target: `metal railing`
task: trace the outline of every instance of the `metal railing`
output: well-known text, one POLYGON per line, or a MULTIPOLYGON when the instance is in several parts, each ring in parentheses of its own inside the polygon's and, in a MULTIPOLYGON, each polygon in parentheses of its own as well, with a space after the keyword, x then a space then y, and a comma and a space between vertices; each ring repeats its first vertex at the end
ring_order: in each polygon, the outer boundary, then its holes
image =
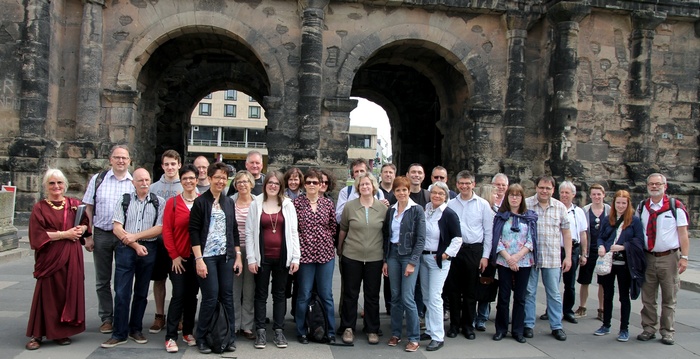
MULTIPOLYGON (((220 147, 256 148, 260 148, 262 149, 266 148, 266 142, 256 142, 234 141, 221 141, 220 147)), ((198 146, 219 147, 217 140, 206 140, 190 139, 190 145, 198 146)))

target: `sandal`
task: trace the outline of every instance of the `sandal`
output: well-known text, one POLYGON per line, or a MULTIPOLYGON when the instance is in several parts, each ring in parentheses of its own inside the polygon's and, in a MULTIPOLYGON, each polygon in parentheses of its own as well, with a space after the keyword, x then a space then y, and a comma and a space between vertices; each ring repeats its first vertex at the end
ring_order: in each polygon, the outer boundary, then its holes
POLYGON ((29 342, 25 345, 25 348, 28 350, 36 350, 40 348, 41 344, 41 339, 33 338, 31 338, 29 342))

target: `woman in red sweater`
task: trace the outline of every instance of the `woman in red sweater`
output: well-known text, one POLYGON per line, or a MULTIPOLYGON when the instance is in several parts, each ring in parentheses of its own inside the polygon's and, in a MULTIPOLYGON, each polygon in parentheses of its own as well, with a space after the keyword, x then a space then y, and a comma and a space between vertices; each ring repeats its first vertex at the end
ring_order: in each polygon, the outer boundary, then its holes
POLYGON ((165 341, 165 347, 167 352, 173 353, 178 351, 177 342, 178 335, 177 329, 180 318, 184 318, 182 327, 183 341, 189 346, 197 345, 193 333, 199 286, 196 276, 195 263, 190 240, 189 227, 190 211, 197 196, 196 188, 198 172, 197 168, 189 164, 182 167, 180 171, 180 179, 184 192, 168 200, 165 205, 163 217, 163 229, 162 233, 164 244, 172 261, 172 265, 169 276, 172 284, 172 295, 167 315, 167 323, 165 341))

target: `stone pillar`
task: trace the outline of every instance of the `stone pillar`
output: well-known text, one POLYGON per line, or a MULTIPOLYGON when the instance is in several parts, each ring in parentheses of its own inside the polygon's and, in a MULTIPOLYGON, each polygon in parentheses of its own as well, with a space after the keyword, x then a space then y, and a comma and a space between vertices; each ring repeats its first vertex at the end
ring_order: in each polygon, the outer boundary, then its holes
POLYGON ((577 75, 579 22, 590 13, 590 6, 582 3, 572 2, 560 2, 549 9, 547 15, 554 28, 554 37, 555 47, 550 60, 553 80, 553 98, 551 99, 552 107, 550 115, 551 150, 549 164, 553 176, 560 178, 582 177, 583 167, 576 159, 575 147, 576 141, 578 107, 578 80, 577 75))
POLYGON ((525 11, 507 11, 502 17, 507 27, 508 51, 507 89, 505 99, 504 126, 503 130, 506 152, 501 164, 505 171, 512 175, 516 175, 522 172, 527 165, 524 156, 525 126, 526 76, 525 45, 529 29, 534 21, 533 16, 525 11))
MULTIPOLYGON (((327 120, 320 128, 320 148, 324 149, 323 154, 319 153, 319 158, 322 159, 324 167, 334 172, 337 180, 336 191, 344 187, 344 182, 347 177, 347 165, 348 159, 347 154, 348 146, 349 118, 350 112, 357 107, 358 100, 346 98, 326 98, 323 102, 323 108, 329 112, 327 120)), ((398 155, 394 152, 394 156, 398 155)))
POLYGON ((267 119, 267 125, 265 129, 267 139, 268 161, 268 169, 278 169, 287 165, 294 163, 294 151, 298 145, 295 140, 297 132, 296 126, 284 126, 285 121, 287 117, 284 112, 283 99, 279 97, 269 96, 263 97, 263 105, 265 109, 265 116, 267 119))
POLYGON ((76 113, 76 134, 78 140, 98 140, 101 106, 100 101, 103 51, 103 14, 104 0, 83 0, 83 13, 80 40, 78 86, 76 113))
POLYGON ((14 200, 14 192, 0 192, 0 252, 18 248, 19 237, 17 235, 17 229, 13 224, 13 215, 14 203, 11 202, 14 200))
POLYGON ((666 19, 666 12, 648 11, 636 11, 631 14, 633 29, 630 36, 630 52, 632 61, 629 70, 631 102, 628 106, 628 115, 633 124, 630 128, 631 137, 625 160, 627 164, 629 177, 636 181, 644 181, 647 174, 658 170, 657 166, 651 169, 656 163, 655 156, 656 150, 651 129, 651 104, 653 100, 652 89, 651 56, 656 27, 666 19))
POLYGON ((300 50, 299 91, 298 120, 298 128, 299 148, 295 156, 294 163, 298 161, 316 163, 320 160, 319 148, 320 136, 322 85, 323 31, 325 13, 324 9, 328 4, 329 0, 311 0, 303 10, 301 43, 300 50))

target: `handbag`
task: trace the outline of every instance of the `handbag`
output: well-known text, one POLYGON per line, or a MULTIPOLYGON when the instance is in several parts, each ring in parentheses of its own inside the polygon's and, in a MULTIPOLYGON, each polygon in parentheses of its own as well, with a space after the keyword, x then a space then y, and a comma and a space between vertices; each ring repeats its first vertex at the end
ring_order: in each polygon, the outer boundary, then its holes
POLYGON ((494 302, 497 296, 499 285, 499 280, 494 277, 480 277, 477 285, 476 292, 476 300, 479 302, 494 302))
POLYGON ((604 256, 600 257, 596 260, 596 264, 595 269, 596 274, 602 276, 610 274, 612 267, 613 251, 608 251, 604 256))

